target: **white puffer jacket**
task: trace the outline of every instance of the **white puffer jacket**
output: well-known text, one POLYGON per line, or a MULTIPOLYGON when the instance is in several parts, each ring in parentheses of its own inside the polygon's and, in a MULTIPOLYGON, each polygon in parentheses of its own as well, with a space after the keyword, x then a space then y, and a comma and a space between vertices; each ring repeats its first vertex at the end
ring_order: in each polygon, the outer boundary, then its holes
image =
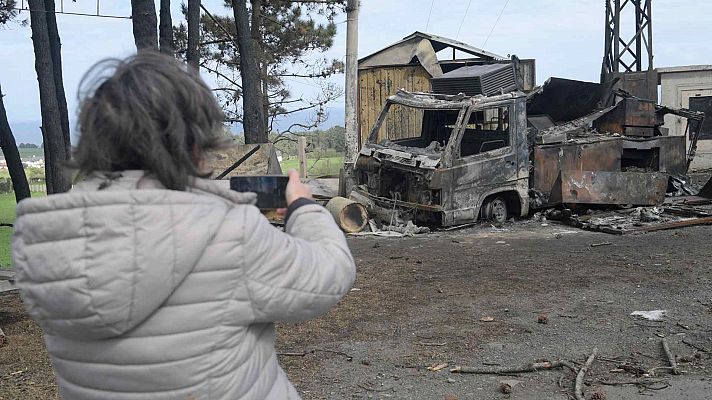
POLYGON ((29 313, 42 326, 62 397, 71 400, 94 399, 204 399, 296 399, 300 398, 279 366, 274 349, 274 322, 306 320, 326 312, 351 288, 355 275, 355 265, 343 235, 326 209, 313 203, 296 209, 289 218, 285 233, 271 226, 253 204, 254 195, 233 192, 207 180, 196 179, 189 191, 168 191, 139 171, 124 171, 119 178, 97 177, 76 186, 70 193, 25 200, 18 205, 13 244, 16 281, 29 313))

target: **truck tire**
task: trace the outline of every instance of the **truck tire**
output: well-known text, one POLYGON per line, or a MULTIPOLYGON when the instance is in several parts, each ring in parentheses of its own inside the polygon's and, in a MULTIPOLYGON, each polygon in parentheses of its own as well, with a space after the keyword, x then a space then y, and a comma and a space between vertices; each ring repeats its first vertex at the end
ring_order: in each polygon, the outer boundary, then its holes
POLYGON ((506 201, 501 197, 495 197, 488 200, 483 206, 482 219, 493 222, 499 224, 506 222, 509 217, 509 214, 506 201))

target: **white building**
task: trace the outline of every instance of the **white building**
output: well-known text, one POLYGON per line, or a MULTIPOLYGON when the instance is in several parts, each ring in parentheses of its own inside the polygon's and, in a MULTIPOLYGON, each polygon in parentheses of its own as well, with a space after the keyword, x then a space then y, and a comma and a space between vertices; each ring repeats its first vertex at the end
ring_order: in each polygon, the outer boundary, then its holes
MULTIPOLYGON (((712 168, 712 65, 695 65, 663 68, 657 68, 659 82, 661 89, 660 104, 676 108, 685 108, 706 113, 706 119, 701 130, 701 135, 698 145, 697 155, 691 166, 692 171, 712 168)), ((672 115, 666 115, 664 127, 669 128, 669 135, 684 135, 686 127, 686 123, 684 118, 672 115)))

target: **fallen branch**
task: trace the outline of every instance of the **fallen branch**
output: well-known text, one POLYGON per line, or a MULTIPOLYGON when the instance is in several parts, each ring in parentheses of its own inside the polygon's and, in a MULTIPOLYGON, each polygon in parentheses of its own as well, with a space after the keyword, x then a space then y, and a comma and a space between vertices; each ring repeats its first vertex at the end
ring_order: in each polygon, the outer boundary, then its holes
POLYGON ((495 374, 495 375, 516 373, 535 372, 541 370, 549 370, 558 368, 567 367, 576 373, 576 369, 572 364, 567 361, 559 360, 560 361, 548 362, 542 362, 529 364, 517 367, 489 368, 482 368, 463 366, 456 366, 449 371, 452 373, 483 374, 495 374))
POLYGON ((277 355, 280 356, 297 356, 302 357, 306 356, 307 353, 305 352, 284 352, 282 353, 278 352, 277 355))
POLYGON ((360 383, 358 383, 357 386, 365 390, 375 392, 386 392, 392 390, 393 388, 392 386, 381 389, 380 389, 369 387, 360 383))
POLYGON ((346 353, 338 351, 325 349, 313 349, 303 352, 278 352, 277 355, 280 356, 294 356, 303 357, 309 354, 313 354, 319 351, 322 352, 332 353, 346 357, 347 361, 352 361, 353 357, 346 353))
POLYGON ((669 387, 669 382, 665 379, 661 379, 657 380, 651 379, 640 379, 642 380, 630 381, 622 381, 614 382, 603 380, 598 380, 596 383, 603 385, 610 386, 618 386, 633 385, 641 387, 648 390, 661 390, 669 387), (656 384, 661 384, 665 386, 659 387, 652 387, 656 384))
POLYGON ((691 342, 685 339, 683 339, 682 342, 683 343, 696 349, 699 351, 707 353, 708 353, 712 352, 710 350, 691 342))
POLYGON ((595 247, 608 246, 613 244, 609 242, 604 242, 602 243, 594 243, 589 246, 591 247, 595 247))
POLYGON ((588 358, 584 366, 582 366, 577 375, 575 383, 575 396, 577 400, 585 400, 585 396, 583 392, 583 383, 585 375, 591 366, 598 352, 598 348, 594 348, 593 352, 588 358))
POLYGON ((662 338, 661 341, 662 346, 665 353, 667 357, 671 367, 673 376, 674 375, 680 375, 680 371, 678 370, 676 361, 674 356, 671 352, 668 344, 665 338, 662 338))

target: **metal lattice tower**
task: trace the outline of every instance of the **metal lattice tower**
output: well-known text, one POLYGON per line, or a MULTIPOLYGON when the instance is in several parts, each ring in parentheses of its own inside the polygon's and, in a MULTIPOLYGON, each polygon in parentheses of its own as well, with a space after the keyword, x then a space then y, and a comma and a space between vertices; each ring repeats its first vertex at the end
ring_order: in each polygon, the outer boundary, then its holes
POLYGON ((602 83, 607 75, 613 73, 623 73, 647 71, 653 71, 652 32, 652 15, 651 0, 606 0, 606 16, 605 47, 601 75, 602 83), (630 8, 634 8, 635 22, 635 32, 632 38, 621 37, 621 20, 624 10, 630 13, 630 8), (647 65, 644 70, 643 61, 645 54, 647 54, 647 65))

